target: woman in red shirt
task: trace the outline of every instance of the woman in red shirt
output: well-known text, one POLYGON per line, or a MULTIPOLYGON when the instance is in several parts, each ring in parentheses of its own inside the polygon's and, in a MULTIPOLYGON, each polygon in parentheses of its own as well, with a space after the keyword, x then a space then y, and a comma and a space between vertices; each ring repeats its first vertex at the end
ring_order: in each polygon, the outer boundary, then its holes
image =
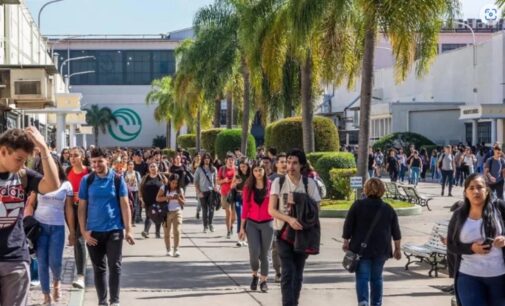
POLYGON ((247 235, 249 246, 250 263, 253 275, 250 290, 257 290, 258 282, 260 280, 260 290, 263 292, 268 292, 267 279, 269 267, 268 254, 271 247, 274 232, 273 227, 273 218, 268 212, 270 188, 270 182, 267 177, 264 167, 259 164, 253 165, 251 175, 246 182, 243 188, 243 202, 241 222, 240 239, 244 239, 245 235, 247 235), (261 263, 261 269, 259 277, 258 272, 261 263))

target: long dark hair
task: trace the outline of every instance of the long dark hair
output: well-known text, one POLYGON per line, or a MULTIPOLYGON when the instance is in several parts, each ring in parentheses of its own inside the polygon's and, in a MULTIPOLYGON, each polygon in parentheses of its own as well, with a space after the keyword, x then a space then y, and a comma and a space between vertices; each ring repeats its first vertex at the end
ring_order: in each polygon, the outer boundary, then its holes
MULTIPOLYGON (((488 186, 487 188, 486 186, 488 194, 487 194, 482 212, 482 225, 481 232, 487 237, 494 238, 497 234, 496 214, 500 212, 496 210, 493 204, 491 197, 491 192, 488 186)), ((477 179, 481 179, 485 183, 484 177, 478 173, 473 173, 467 177, 464 183, 464 191, 465 193, 471 182, 477 179)), ((465 217, 469 215, 471 205, 469 199, 464 194, 464 203, 462 208, 462 212, 465 217)), ((502 216, 498 216, 500 220, 502 216)))
POLYGON ((251 167, 248 162, 247 158, 243 157, 240 160, 238 170, 238 174, 240 175, 244 175, 248 177, 251 175, 252 171, 251 172, 251 167), (247 169, 245 174, 243 174, 240 168, 240 165, 243 164, 247 165, 247 169))
MULTIPOLYGON (((264 171, 263 181, 265 190, 266 190, 267 186, 268 179, 266 174, 266 170, 263 165, 262 166, 259 162, 255 162, 251 167, 250 170, 250 174, 243 187, 247 187, 249 191, 249 199, 250 201, 251 197, 255 191, 256 183, 256 179, 254 175, 254 169, 258 168, 262 168, 264 171)), ((260 204, 262 203, 258 203, 256 204, 260 204)))
POLYGON ((199 166, 203 168, 205 164, 205 159, 209 159, 210 160, 209 164, 209 168, 212 168, 213 165, 211 155, 208 153, 204 153, 201 157, 200 165, 199 166))

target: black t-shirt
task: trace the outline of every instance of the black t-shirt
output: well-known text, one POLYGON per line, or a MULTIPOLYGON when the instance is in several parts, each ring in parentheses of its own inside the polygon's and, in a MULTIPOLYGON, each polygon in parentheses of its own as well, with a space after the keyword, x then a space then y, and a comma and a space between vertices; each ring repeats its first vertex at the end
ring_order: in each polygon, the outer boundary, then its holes
POLYGON ((398 167, 398 162, 396 158, 397 157, 389 156, 387 159, 387 161, 389 169, 394 170, 392 169, 397 169, 398 167))
POLYGON ((148 175, 145 180, 145 181, 143 185, 142 196, 143 194, 143 200, 146 206, 149 206, 155 203, 156 203, 156 197, 158 192, 160 188, 164 183, 163 182, 160 178, 160 175, 155 177, 154 178, 148 175))
POLYGON ((415 167, 421 167, 421 164, 422 162, 420 158, 413 158, 412 161, 412 165, 410 166, 415 167))
POLYGON ((368 170, 374 170, 373 167, 374 160, 374 156, 373 154, 369 154, 368 157, 368 170))
POLYGON ((27 196, 31 191, 38 192, 38 186, 42 178, 42 175, 30 169, 26 169, 27 183, 27 187, 25 191, 18 173, 0 173, 0 195, 1 199, 0 206, 0 262, 5 261, 13 262, 24 261, 29 262, 30 259, 23 225, 24 209, 27 196))
POLYGON ((136 164, 134 161, 134 170, 139 172, 142 178, 143 177, 148 173, 148 165, 143 160, 140 164, 136 164))
POLYGON ((181 187, 181 188, 185 186, 185 181, 186 169, 184 165, 179 166, 173 165, 172 165, 169 170, 170 173, 173 174, 177 174, 179 177, 179 187, 181 187))

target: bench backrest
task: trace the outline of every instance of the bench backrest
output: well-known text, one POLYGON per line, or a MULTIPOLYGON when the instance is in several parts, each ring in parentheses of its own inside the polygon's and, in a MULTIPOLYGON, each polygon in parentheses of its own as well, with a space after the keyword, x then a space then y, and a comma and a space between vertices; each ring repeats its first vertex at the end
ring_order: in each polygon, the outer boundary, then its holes
POLYGON ((403 189, 407 196, 411 198, 418 199, 419 197, 415 189, 415 188, 407 186, 402 186, 403 189))
POLYGON ((441 236, 445 238, 447 237, 448 227, 448 226, 445 222, 441 222, 434 225, 428 242, 427 243, 430 247, 440 253, 445 254, 446 254, 447 250, 447 246, 443 244, 443 243, 440 238, 441 236))

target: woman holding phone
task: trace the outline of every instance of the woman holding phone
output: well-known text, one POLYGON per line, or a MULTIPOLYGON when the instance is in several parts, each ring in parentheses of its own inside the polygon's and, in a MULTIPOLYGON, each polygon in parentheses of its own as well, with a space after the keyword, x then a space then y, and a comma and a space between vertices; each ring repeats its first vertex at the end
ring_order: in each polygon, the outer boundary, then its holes
POLYGON ((156 199, 157 202, 166 203, 168 206, 168 213, 163 225, 164 233, 164 238, 167 251, 167 256, 180 257, 179 247, 181 235, 180 226, 181 228, 183 217, 182 210, 184 206, 185 202, 184 192, 183 191, 179 184, 180 180, 179 175, 175 174, 171 174, 168 179, 168 185, 163 185, 158 192, 156 199), (173 253, 171 247, 171 242, 170 238, 172 227, 174 234, 174 238, 173 253))
POLYGON ((505 305, 505 253, 504 219, 505 213, 505 203, 501 200, 492 201, 489 190, 482 175, 476 173, 469 176, 464 183, 464 204, 454 212, 449 225, 448 234, 448 250, 457 256, 455 264, 455 288, 459 306, 492 306, 505 305))

